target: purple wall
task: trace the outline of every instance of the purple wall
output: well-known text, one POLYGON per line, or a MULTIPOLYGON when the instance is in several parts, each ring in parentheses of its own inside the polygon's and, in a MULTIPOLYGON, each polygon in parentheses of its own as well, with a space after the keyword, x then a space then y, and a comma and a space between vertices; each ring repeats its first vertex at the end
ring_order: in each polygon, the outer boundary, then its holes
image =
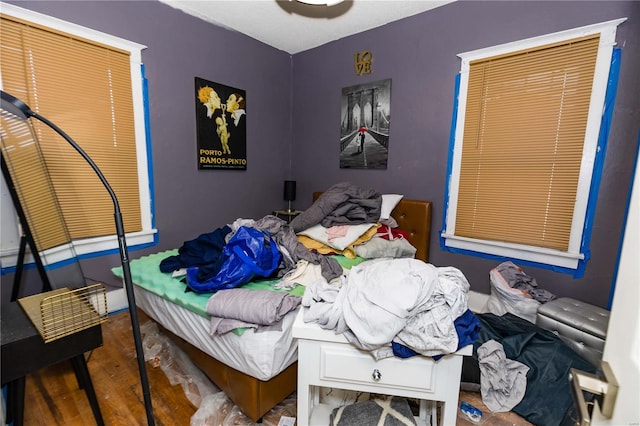
POLYGON ((640 121, 640 91, 638 86, 640 71, 640 2, 516 2, 462 1, 294 55, 293 90, 293 176, 297 181, 302 200, 310 200, 312 191, 325 189, 337 181, 348 181, 383 192, 403 193, 406 197, 432 200, 435 208, 431 242, 431 262, 439 266, 455 266, 463 271, 475 291, 490 293, 489 272, 499 262, 466 255, 448 253, 440 250, 438 235, 442 227, 443 202, 454 91, 454 78, 460 68, 459 53, 623 17, 630 18, 618 28, 618 45, 624 48, 616 103, 591 243, 592 259, 588 264, 584 278, 574 279, 568 275, 531 267, 523 267, 526 273, 536 278, 540 286, 560 296, 571 296, 602 306, 607 306, 617 255, 633 161, 638 144, 638 125, 640 121), (341 87, 392 78, 391 101, 391 124, 387 170, 352 170, 339 168, 338 151, 341 87), (373 53, 372 75, 356 76, 353 65, 354 53, 369 50, 373 53))
MULTIPOLYGON (((282 180, 292 177, 298 181, 297 209, 309 207, 312 191, 326 189, 334 183, 347 180, 383 192, 400 192, 408 198, 431 199, 434 203, 431 261, 438 266, 451 265, 462 269, 476 291, 489 292, 489 270, 496 265, 495 261, 440 251, 438 233, 442 226, 442 210, 452 108, 454 77, 461 67, 457 53, 622 17, 630 18, 618 28, 618 43, 623 49, 619 86, 591 245, 592 257, 581 280, 542 269, 525 267, 541 286, 561 296, 570 295, 606 307, 615 267, 640 120, 640 2, 532 2, 458 2, 292 56, 244 36, 206 23, 160 3, 146 1, 108 2, 17 2, 17 5, 147 45, 143 55, 149 87, 156 227, 160 230, 159 245, 130 253, 132 257, 179 246, 184 241, 240 217, 260 217, 282 206, 282 180), (194 76, 247 90, 248 171, 197 171, 193 86, 194 76), (392 78, 392 118, 388 167, 384 170, 345 170, 339 168, 339 132, 341 87, 392 78), (367 49, 373 53, 373 74, 357 77, 353 70, 353 54, 367 49)), ((85 275, 109 283, 117 283, 108 270, 120 262, 115 255, 84 260, 85 275)), ((3 276, 2 295, 7 294, 11 276, 3 276)))
MULTIPOLYGON (((179 247, 184 241, 214 229, 239 217, 260 217, 284 206, 282 185, 290 170, 291 110, 290 92, 291 56, 239 33, 226 30, 190 16, 161 3, 149 1, 27 1, 13 4, 148 46, 142 55, 148 81, 155 204, 155 220, 159 235, 159 245, 144 250, 130 251, 130 257, 135 258, 147 253, 179 247), (195 76, 245 90, 247 95, 247 171, 197 171, 194 83, 195 76)), ((110 268, 119 265, 119 257, 115 255, 90 259, 81 262, 86 276, 119 286, 119 280, 111 274, 110 268)), ((2 295, 9 295, 13 274, 2 276, 2 295)), ((30 269, 23 282, 29 283, 38 276, 30 269)), ((36 292, 40 285, 28 284, 36 292)))

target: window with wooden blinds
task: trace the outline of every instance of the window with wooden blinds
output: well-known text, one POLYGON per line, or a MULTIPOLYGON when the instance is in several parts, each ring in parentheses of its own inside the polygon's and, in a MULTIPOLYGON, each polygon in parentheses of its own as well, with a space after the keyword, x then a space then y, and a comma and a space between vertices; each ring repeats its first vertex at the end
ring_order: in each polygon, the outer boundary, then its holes
MULTIPOLYGON (((129 247, 153 242, 156 233, 152 221, 150 184, 145 123, 143 73, 141 53, 145 46, 15 6, 3 3, 0 25, 1 84, 2 90, 22 100, 32 109, 53 122, 78 143, 99 167, 117 196, 129 247)), ((113 201, 93 170, 73 148, 50 128, 37 120, 30 120, 57 198, 57 208, 61 211, 77 254, 81 255, 117 249, 118 243, 115 234, 113 201)), ((41 187, 32 176, 32 184, 20 195, 38 207, 31 216, 43 230, 52 227, 54 203, 39 203, 44 196, 37 191, 41 187)), ((25 151, 24 158, 16 155, 14 167, 22 164, 26 169, 13 171, 28 176, 28 161, 21 161, 31 154, 25 151)), ((12 149, 26 145, 9 132, 2 132, 12 149)), ((3 238, 2 253, 9 253, 13 248, 3 238)), ((45 248, 55 244, 57 237, 49 235, 45 248)), ((11 258, 2 258, 3 268, 11 263, 11 258)), ((3 227, 9 217, 3 214, 3 227)))
POLYGON ((575 269, 584 256, 581 246, 604 100, 615 38, 615 27, 624 20, 619 20, 459 55, 463 60, 453 151, 450 158, 452 171, 449 180, 446 220, 443 234, 444 246, 575 269))
POLYGON ((458 200, 459 207, 456 218, 456 234, 465 237, 496 240, 563 250, 567 250, 574 209, 596 58, 598 50, 599 34, 557 45, 549 45, 508 55, 471 62, 470 67, 458 200))
MULTIPOLYGON (((134 128, 129 54, 59 32, 3 16, 1 24, 2 66, 2 80, 3 90, 23 100, 35 110, 55 123, 74 139, 98 165, 113 188, 119 199, 127 232, 141 231, 140 206, 138 197, 136 148, 134 128)), ((71 238, 76 239, 114 234, 113 209, 111 199, 93 171, 68 143, 42 123, 33 122, 71 238)), ((29 191, 24 197, 39 197, 37 191, 29 191)))

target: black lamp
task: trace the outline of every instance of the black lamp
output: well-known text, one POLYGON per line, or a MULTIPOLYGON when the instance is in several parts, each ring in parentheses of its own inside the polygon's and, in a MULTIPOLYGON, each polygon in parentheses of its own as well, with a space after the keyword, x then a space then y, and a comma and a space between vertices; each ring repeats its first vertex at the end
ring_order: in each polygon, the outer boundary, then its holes
POLYGON ((284 200, 288 202, 288 208, 287 212, 292 212, 291 206, 291 202, 296 200, 296 181, 292 180, 285 180, 284 183, 284 200))
POLYGON ((75 141, 52 122, 30 109, 25 103, 4 91, 0 91, 1 97, 1 108, 24 120, 33 117, 49 126, 67 141, 87 162, 97 175, 108 192, 113 202, 116 231, 119 247, 124 279, 134 338, 146 412, 148 425, 154 425, 150 393, 141 336, 139 326, 133 289, 123 222, 118 200, 113 190, 100 170, 93 161, 75 141))

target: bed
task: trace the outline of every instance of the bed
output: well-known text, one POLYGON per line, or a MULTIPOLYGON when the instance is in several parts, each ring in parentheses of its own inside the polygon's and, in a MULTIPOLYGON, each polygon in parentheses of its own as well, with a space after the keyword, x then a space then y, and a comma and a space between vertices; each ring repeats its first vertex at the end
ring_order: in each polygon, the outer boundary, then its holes
MULTIPOLYGON (((297 341, 292 336, 292 326, 298 310, 290 312, 282 319, 282 331, 254 332, 250 329, 240 335, 232 332, 212 337, 209 333, 209 320, 206 313, 202 311, 202 295, 175 292, 177 278, 159 271, 158 266, 161 260, 176 251, 167 251, 136 259, 130 263, 137 307, 158 324, 163 330, 226 395, 253 421, 257 421, 272 408, 297 389, 297 341)), ((431 201, 403 199, 397 203, 391 213, 399 228, 405 231, 407 239, 416 249, 416 258, 428 262, 432 207, 431 201)), ((349 267, 349 259, 338 256, 340 264, 344 267, 349 267)), ((249 287, 258 288, 269 283, 248 283, 249 287)), ((312 195, 315 202, 322 193, 317 192, 312 195)), ((291 290, 292 293, 304 291, 303 287, 291 290)), ((114 267, 114 273, 121 276, 121 271, 114 267)))

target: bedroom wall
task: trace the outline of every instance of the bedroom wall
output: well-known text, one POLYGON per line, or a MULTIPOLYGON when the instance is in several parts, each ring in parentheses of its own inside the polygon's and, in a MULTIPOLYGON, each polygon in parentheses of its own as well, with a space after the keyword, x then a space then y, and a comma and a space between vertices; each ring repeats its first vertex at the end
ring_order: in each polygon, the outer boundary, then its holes
POLYGON ((440 249, 438 236, 442 226, 443 203, 455 77, 460 68, 459 53, 623 17, 630 18, 618 27, 617 42, 623 49, 618 91, 591 242, 592 259, 588 263, 584 277, 579 279, 545 269, 523 266, 526 273, 536 278, 540 286, 560 296, 571 296, 603 307, 607 306, 616 262, 633 161, 638 144, 638 125, 640 121, 640 3, 599 1, 575 2, 523 2, 459 1, 425 13, 294 55, 293 85, 293 177, 298 180, 299 201, 295 207, 304 209, 310 204, 312 191, 325 189, 337 182, 348 181, 383 192, 404 194, 407 198, 430 199, 435 204, 431 243, 431 262, 439 266, 452 265, 462 270, 469 280, 474 291, 490 293, 489 271, 499 263, 494 260, 445 252, 440 249), (391 77, 391 124, 387 170, 352 170, 339 168, 340 89, 359 83, 379 81, 391 77), (354 71, 354 53, 369 50, 373 53, 372 74, 357 77, 354 71))
MULTIPOLYGON (((260 217, 284 206, 282 199, 282 181, 288 178, 290 155, 290 84, 291 56, 239 33, 226 30, 190 16, 161 3, 148 1, 29 1, 10 3, 148 46, 142 55, 148 81, 156 227, 159 231, 159 245, 144 250, 130 251, 130 257, 135 258, 147 253, 178 247, 187 240, 214 229, 239 217, 260 217), (247 94, 247 171, 197 171, 194 83, 195 76, 245 90, 247 94)), ((82 264, 85 275, 108 284, 120 285, 120 281, 110 273, 110 268, 120 263, 118 254, 84 260, 82 264)), ((40 288, 35 271, 30 269, 23 278, 28 292, 36 292, 40 288)), ((1 276, 3 300, 8 300, 13 274, 1 276)))
MULTIPOLYGON (((143 55, 148 79, 156 225, 160 232, 158 246, 130 252, 131 257, 180 246, 182 242, 238 217, 260 217, 282 206, 282 179, 293 178, 299 182, 297 208, 306 208, 311 202, 311 191, 326 189, 338 181, 348 181, 384 192, 401 192, 408 198, 431 199, 434 206, 430 261, 439 266, 452 265, 463 270, 475 291, 489 293, 489 270, 497 264, 492 260, 444 252, 439 249, 438 233, 442 226, 442 207, 452 106, 454 77, 460 65, 457 53, 626 16, 630 19, 618 28, 618 41, 623 50, 618 92, 591 243, 592 258, 582 279, 538 268, 525 267, 525 271, 536 278, 541 286, 561 296, 573 296, 600 306, 607 306, 616 261, 634 154, 637 146, 640 115, 640 2, 533 2, 484 2, 461 1, 292 56, 242 35, 208 24, 157 2, 30 1, 10 3, 147 45, 143 55), (245 172, 197 171, 193 87, 195 76, 247 90, 248 168, 245 172), (361 82, 369 82, 392 78, 392 120, 388 169, 384 170, 348 170, 339 168, 338 151, 341 88, 361 82), (373 74, 357 77, 353 70, 353 54, 366 49, 373 53, 373 74)), ((83 260, 84 274, 108 284, 120 284, 108 270, 119 263, 118 254, 83 260)), ((2 275, 2 300, 9 294, 13 275, 2 275)), ((35 272, 30 269, 24 279, 35 292, 39 287, 35 272)))

